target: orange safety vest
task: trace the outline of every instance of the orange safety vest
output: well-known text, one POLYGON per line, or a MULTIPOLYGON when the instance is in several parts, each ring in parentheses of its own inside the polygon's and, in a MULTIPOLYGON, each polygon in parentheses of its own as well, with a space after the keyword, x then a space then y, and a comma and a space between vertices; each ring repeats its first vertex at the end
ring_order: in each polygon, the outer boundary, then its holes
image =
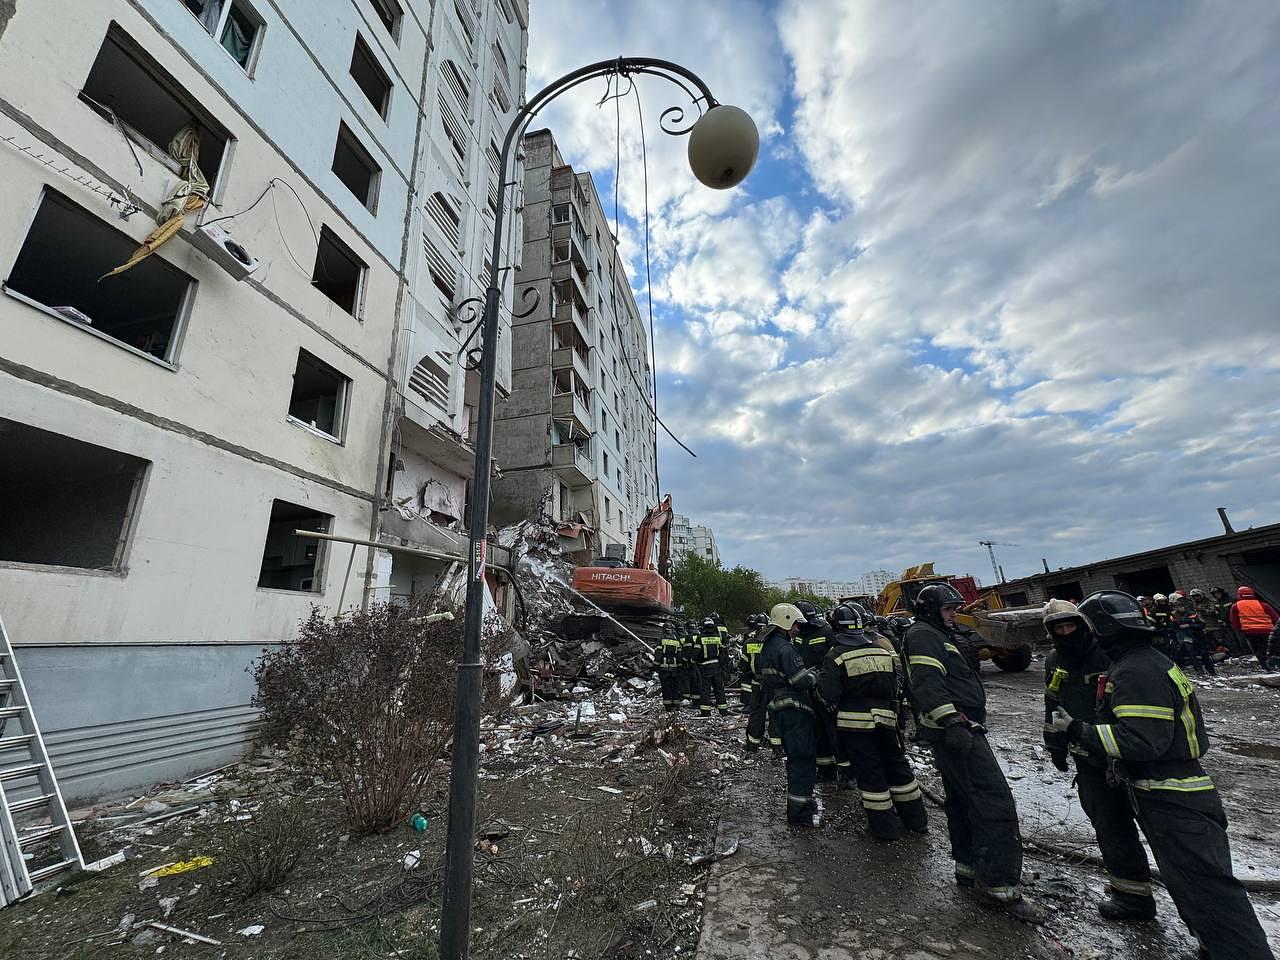
POLYGON ((1250 634, 1262 634, 1269 633, 1274 625, 1265 610, 1261 602, 1252 598, 1236 600, 1236 608, 1238 613, 1241 633, 1250 634))

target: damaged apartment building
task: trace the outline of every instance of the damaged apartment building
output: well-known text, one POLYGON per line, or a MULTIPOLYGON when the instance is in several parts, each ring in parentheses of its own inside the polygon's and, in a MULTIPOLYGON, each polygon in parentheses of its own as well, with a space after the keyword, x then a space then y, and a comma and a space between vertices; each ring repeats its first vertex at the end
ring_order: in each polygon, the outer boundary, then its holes
MULTIPOLYGON (((523 97, 528 0, 43 0, 17 3, 0 17, 0 191, 6 215, 0 237, 0 610, 66 796, 80 799, 234 760, 255 724, 249 666, 265 647, 290 639, 314 603, 328 611, 431 589, 462 553, 476 384, 459 357, 473 321, 465 301, 484 292, 498 191, 497 148, 523 97)), ((510 271, 506 273, 500 393, 510 389, 510 271)))
POLYGON ((523 299, 529 290, 537 290, 537 307, 513 323, 512 395, 497 407, 493 450, 502 467, 502 477, 494 483, 494 515, 500 522, 540 516, 557 523, 564 551, 581 563, 603 553, 629 557, 638 524, 658 498, 650 344, 617 245, 589 172, 576 172, 565 163, 550 131, 543 129, 525 135, 523 249, 516 278, 516 294, 523 299))

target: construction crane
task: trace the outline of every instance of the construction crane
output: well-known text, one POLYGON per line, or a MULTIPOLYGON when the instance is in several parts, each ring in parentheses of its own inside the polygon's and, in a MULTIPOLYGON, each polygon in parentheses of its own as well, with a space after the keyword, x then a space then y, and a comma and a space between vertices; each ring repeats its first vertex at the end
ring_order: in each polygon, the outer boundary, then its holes
POLYGON ((1004 578, 997 562, 993 547, 997 545, 1002 546, 1017 547, 1018 545, 1004 542, 985 540, 978 540, 979 544, 986 547, 991 561, 996 582, 1000 583, 1004 582, 1004 578))

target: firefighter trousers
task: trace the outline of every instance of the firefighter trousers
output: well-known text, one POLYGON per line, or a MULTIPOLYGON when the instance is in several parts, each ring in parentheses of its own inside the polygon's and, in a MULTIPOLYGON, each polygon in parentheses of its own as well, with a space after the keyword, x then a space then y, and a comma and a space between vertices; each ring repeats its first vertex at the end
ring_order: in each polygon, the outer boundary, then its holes
POLYGON ((837 765, 835 727, 834 715, 819 703, 815 703, 812 721, 818 782, 834 782, 837 778, 837 765))
POLYGON ((754 681, 752 686, 748 703, 748 720, 746 732, 746 745, 748 749, 754 750, 759 748, 762 744, 766 733, 767 715, 766 698, 764 689, 760 681, 754 681))
POLYGON ((806 802, 812 798, 816 777, 816 761, 811 714, 795 708, 786 708, 773 713, 786 754, 786 767, 788 802, 789 806, 806 802))
POLYGON ((691 702, 695 704, 700 700, 702 683, 700 669, 697 664, 689 664, 684 667, 682 672, 684 677, 686 693, 691 702))
POLYGON ((900 822, 916 832, 923 832, 928 824, 921 791, 907 758, 896 728, 877 726, 871 730, 838 730, 838 740, 842 755, 848 757, 852 775, 857 784, 872 836, 882 839, 892 839, 900 835, 900 822))
POLYGON ((983 733, 973 731, 971 751, 962 753, 948 749, 940 742, 931 744, 934 763, 943 781, 946 793, 945 811, 957 880, 963 883, 974 881, 984 894, 997 901, 1008 902, 1018 899, 1022 865, 1022 847, 1016 808, 1011 790, 983 733))
POLYGON ((701 675, 699 709, 702 716, 710 716, 714 709, 718 709, 721 715, 728 715, 729 711, 725 694, 723 673, 719 663, 700 666, 701 675))
POLYGON ((679 709, 681 699, 681 689, 680 677, 675 667, 668 669, 659 668, 659 673, 664 709, 670 711, 679 709))
POLYGON ((1213 960, 1273 960, 1273 955, 1245 890, 1233 874, 1226 828, 1228 823, 1216 790, 1168 796, 1168 791, 1133 791, 1139 820, 1159 866, 1162 878, 1183 920, 1213 960))
POLYGON ((1106 782, 1106 769, 1078 758, 1076 762, 1076 781, 1081 807, 1093 826, 1113 891, 1118 894, 1148 898, 1152 897, 1150 868, 1145 850, 1141 842, 1128 790, 1124 785, 1111 786, 1106 782))

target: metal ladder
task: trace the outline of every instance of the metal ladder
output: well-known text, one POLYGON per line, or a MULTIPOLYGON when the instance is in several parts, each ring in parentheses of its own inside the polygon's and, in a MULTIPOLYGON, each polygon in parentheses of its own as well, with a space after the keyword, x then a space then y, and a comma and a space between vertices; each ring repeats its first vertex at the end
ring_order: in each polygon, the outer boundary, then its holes
POLYGON ((0 619, 0 908, 30 894, 35 884, 61 873, 85 868, 81 853, 17 665, 9 637, 0 619))

